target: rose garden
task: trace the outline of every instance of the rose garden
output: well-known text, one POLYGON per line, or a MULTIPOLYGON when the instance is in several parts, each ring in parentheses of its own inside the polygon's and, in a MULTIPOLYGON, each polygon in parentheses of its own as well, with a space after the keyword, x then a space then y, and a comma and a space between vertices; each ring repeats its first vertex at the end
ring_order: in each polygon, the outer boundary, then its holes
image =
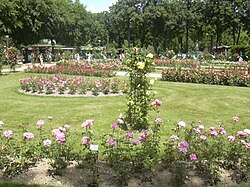
POLYGON ((192 187, 215 186, 250 187, 250 0, 79 0, 0 0, 0 187, 192 187))
MULTIPOLYGON (((247 63, 239 64, 232 64, 222 70, 215 70, 211 65, 201 68, 202 64, 197 61, 185 61, 183 68, 179 68, 183 61, 161 61, 161 66, 151 53, 136 48, 127 53, 127 57, 122 64, 115 62, 111 63, 103 61, 101 65, 87 62, 59 64, 49 68, 42 66, 29 66, 25 72, 3 74, 1 78, 1 84, 4 88, 1 92, 1 118, 0 125, 1 135, 0 166, 2 178, 6 181, 13 179, 17 176, 24 175, 41 163, 50 164, 45 175, 57 177, 62 176, 72 167, 78 168, 77 172, 86 177, 76 180, 76 186, 122 186, 133 185, 133 180, 137 180, 136 184, 156 186, 178 186, 185 185, 196 186, 226 184, 235 184, 249 182, 250 156, 250 147, 249 108, 248 101, 250 80, 247 63), (218 89, 212 84, 223 85, 218 87, 219 93, 229 98, 221 102, 229 102, 228 109, 222 119, 219 114, 224 111, 216 111, 218 116, 209 113, 216 103, 214 103, 202 112, 198 105, 194 115, 190 112, 188 100, 183 103, 179 101, 173 101, 171 87, 184 87, 182 91, 193 93, 192 89, 204 89, 208 92, 218 89), (184 114, 179 114, 182 120, 172 118, 171 108, 177 105, 182 105, 176 110, 184 114), (159 71, 155 67, 162 67, 162 78, 158 79, 146 77, 151 73, 159 71), (162 174, 162 171, 168 171, 170 177, 156 181, 154 177, 162 174), (127 77, 115 77, 115 71, 127 71, 127 77), (243 94, 235 97, 234 89, 241 89, 243 94), (188 85, 181 83, 167 83, 164 81, 199 83, 188 85), (243 106, 239 102, 244 98, 248 99, 243 106), (243 107, 242 112, 232 107, 243 107), (113 180, 104 180, 106 174, 113 180), (199 180, 195 182, 192 176, 198 176, 199 180), (6 102, 11 99, 16 101, 11 101, 7 107, 6 102), (223 181, 223 173, 228 179, 223 181), (226 91, 225 95, 221 89, 226 91)), ((191 102, 202 105, 195 96, 191 102)), ((61 185, 73 185, 68 181, 64 181, 61 185)), ((200 96, 209 98, 209 94, 200 96)), ((223 110, 222 106, 216 110, 223 110)), ((198 93, 204 94, 202 90, 198 93)), ((181 95, 181 99, 186 96, 181 95)))

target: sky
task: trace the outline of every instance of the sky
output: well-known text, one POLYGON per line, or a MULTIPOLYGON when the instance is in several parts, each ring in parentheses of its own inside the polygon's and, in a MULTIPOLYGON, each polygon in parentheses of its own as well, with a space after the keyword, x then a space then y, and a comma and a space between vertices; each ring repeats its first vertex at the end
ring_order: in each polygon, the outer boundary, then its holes
POLYGON ((87 10, 92 12, 95 13, 101 12, 103 11, 107 11, 109 10, 109 6, 110 6, 114 3, 118 1, 116 0, 80 0, 80 2, 84 5, 85 5, 87 10))

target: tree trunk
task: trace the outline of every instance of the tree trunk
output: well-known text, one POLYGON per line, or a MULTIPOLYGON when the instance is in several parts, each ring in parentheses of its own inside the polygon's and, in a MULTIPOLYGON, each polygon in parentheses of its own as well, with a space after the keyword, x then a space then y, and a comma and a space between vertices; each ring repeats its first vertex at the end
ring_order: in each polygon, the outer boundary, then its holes
POLYGON ((239 45, 240 38, 241 32, 241 26, 239 26, 237 38, 236 45, 239 45))

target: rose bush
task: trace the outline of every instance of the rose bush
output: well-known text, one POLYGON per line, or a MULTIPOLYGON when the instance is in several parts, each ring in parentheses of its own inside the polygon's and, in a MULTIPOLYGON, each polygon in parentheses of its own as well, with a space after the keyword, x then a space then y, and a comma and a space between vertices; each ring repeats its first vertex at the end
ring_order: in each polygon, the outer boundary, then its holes
POLYGON ((184 82, 194 83, 211 84, 222 85, 239 86, 243 86, 250 87, 250 74, 245 74, 245 72, 237 71, 233 71, 233 72, 228 70, 220 72, 215 71, 211 70, 192 70, 172 69, 166 69, 162 71, 162 79, 163 81, 184 82))
POLYGON ((29 92, 41 94, 43 93, 48 94, 58 94, 62 95, 65 94, 69 94, 73 95, 76 94, 81 95, 85 95, 88 91, 92 95, 98 96, 100 93, 107 94, 111 94, 109 93, 115 94, 122 93, 120 94, 126 93, 127 89, 128 89, 128 85, 125 81, 115 80, 104 79, 100 80, 92 80, 79 77, 71 78, 67 78, 58 75, 54 76, 34 76, 19 80, 21 85, 20 89, 26 92, 29 92))

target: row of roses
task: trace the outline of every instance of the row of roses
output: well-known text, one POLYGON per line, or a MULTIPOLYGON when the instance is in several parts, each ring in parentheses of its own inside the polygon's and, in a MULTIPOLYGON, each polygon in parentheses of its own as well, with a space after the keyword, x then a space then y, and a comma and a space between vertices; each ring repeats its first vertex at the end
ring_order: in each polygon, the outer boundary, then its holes
POLYGON ((105 94, 109 94, 111 93, 113 94, 124 93, 126 92, 128 88, 128 84, 124 81, 119 80, 115 79, 113 80, 107 79, 93 80, 87 79, 80 77, 71 78, 67 78, 57 75, 53 76, 33 76, 23 79, 20 80, 20 85, 21 85, 20 89, 26 92, 29 92, 41 94, 43 93, 48 94, 77 94, 84 95, 89 91, 93 95, 98 95, 101 93, 105 94))
POLYGON ((239 86, 243 86, 250 87, 250 76, 249 74, 245 74, 245 72, 236 72, 226 71, 218 72, 210 70, 191 70, 171 69, 166 69, 162 71, 162 80, 165 81, 181 82, 198 83, 209 84, 222 85, 239 86))
MULTIPOLYGON (((221 126, 217 127, 212 127, 206 128, 200 121, 198 125, 193 123, 189 124, 183 121, 176 123, 173 134, 160 146, 164 145, 164 153, 161 158, 166 164, 171 165, 181 161, 192 162, 197 168, 201 167, 206 169, 216 177, 212 179, 211 184, 219 181, 218 175, 221 168, 228 170, 232 169, 246 174, 250 168, 250 129, 246 128, 235 133, 228 133, 225 128, 221 126)), ((165 124, 161 118, 156 118, 153 125, 147 130, 140 131, 125 131, 121 129, 124 120, 121 115, 116 121, 111 124, 111 132, 102 136, 102 153, 107 163, 117 167, 120 162, 128 162, 133 164, 126 166, 135 167, 142 167, 148 159, 159 158, 157 139, 159 135, 158 133, 161 126, 165 124), (146 159, 142 156, 151 157, 146 159)), ((2 171, 8 174, 13 174, 9 167, 15 165, 20 168, 20 159, 22 158, 27 162, 33 161, 41 157, 48 157, 52 159, 52 165, 60 159, 60 162, 67 162, 74 158, 82 159, 84 155, 75 156, 70 150, 66 155, 60 153, 65 149, 73 149, 72 145, 69 145, 70 131, 71 127, 67 124, 51 131, 51 137, 42 133, 45 126, 45 120, 38 120, 36 124, 40 133, 36 135, 27 131, 23 133, 23 143, 22 148, 29 149, 40 147, 42 151, 40 155, 29 157, 30 160, 25 160, 27 155, 18 154, 15 149, 19 150, 20 147, 14 145, 14 133, 10 130, 3 130, 1 140, 1 153, 0 162, 2 171), (31 147, 32 141, 37 135, 39 140, 38 146, 34 140, 31 147)), ((83 130, 82 137, 79 141, 81 142, 84 151, 99 151, 99 146, 92 146, 97 142, 93 135, 91 130, 95 121, 92 119, 82 122, 81 126, 83 130)), ((233 123, 236 127, 240 117, 232 117, 233 123)), ((155 101, 151 104, 155 106, 160 106, 159 101, 155 101)), ((3 129, 4 123, 0 120, 0 129, 3 129)), ((52 120, 51 116, 48 120, 52 120)))
POLYGON ((61 74, 76 75, 87 76, 106 77, 111 77, 115 76, 115 74, 114 70, 118 68, 119 65, 118 64, 110 63, 102 64, 104 63, 97 63, 93 64, 89 63, 84 63, 86 64, 74 64, 62 65, 58 65, 50 67, 43 66, 41 65, 37 66, 33 65, 32 67, 28 67, 28 69, 24 72, 31 73, 38 73, 57 74, 61 74))

